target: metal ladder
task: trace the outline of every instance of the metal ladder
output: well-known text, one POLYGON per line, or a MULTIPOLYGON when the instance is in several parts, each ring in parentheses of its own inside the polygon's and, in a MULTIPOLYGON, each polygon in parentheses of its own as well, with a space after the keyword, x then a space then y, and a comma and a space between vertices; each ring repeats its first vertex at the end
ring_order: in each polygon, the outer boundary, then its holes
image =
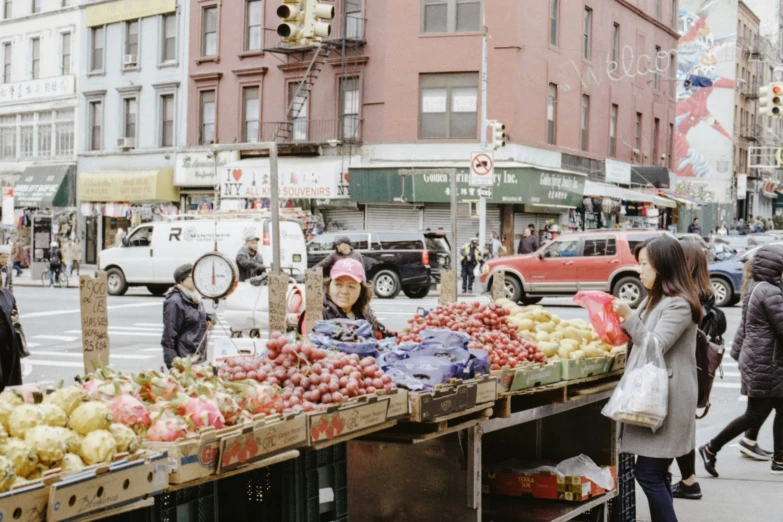
POLYGON ((320 43, 319 43, 308 67, 293 96, 286 113, 286 120, 278 128, 274 141, 277 142, 283 141, 292 136, 294 128, 294 121, 299 115, 304 105, 307 101, 310 93, 323 68, 330 53, 330 48, 320 43))

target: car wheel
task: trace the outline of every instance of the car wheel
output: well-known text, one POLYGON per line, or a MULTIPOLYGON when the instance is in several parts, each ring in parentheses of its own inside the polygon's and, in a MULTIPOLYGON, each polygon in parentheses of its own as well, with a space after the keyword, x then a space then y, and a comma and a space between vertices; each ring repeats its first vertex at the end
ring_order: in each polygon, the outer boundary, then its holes
MULTIPOLYGON (((519 303, 523 296, 523 291, 522 286, 519 280, 514 276, 512 276, 507 273, 504 280, 505 288, 505 297, 515 303, 519 303)), ((491 288, 491 283, 488 287, 491 288)))
POLYGON ((715 306, 722 307, 729 306, 734 298, 733 291, 729 283, 721 278, 712 278, 711 281, 712 286, 715 296, 715 306))
POLYGON ((403 293, 409 298, 414 299, 420 299, 424 298, 428 295, 430 291, 430 287, 426 286, 422 287, 413 289, 402 289, 403 293))
POLYGON ((521 300, 521 304, 526 305, 533 305, 537 304, 543 300, 543 297, 526 297, 521 300))
POLYGON ((638 307, 645 295, 645 291, 643 286, 638 278, 629 276, 621 279, 615 285, 613 291, 613 295, 617 298, 621 299, 629 303, 632 308, 638 307))
POLYGON ((394 272, 390 270, 381 270, 374 276, 374 292, 377 297, 387 299, 391 299, 397 296, 401 290, 401 286, 399 276, 394 272))
POLYGON ((147 285, 146 287, 149 292, 154 296, 163 296, 171 287, 168 285, 147 285))
POLYGON ((128 291, 128 285, 121 269, 113 268, 107 272, 107 290, 109 295, 116 296, 122 296, 128 291))

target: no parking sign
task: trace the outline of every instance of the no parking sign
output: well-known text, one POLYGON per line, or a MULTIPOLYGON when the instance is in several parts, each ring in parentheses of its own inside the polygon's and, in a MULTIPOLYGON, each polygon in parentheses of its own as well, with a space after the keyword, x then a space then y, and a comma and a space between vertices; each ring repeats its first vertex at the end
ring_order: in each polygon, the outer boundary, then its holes
POLYGON ((487 187, 493 186, 493 178, 494 162, 492 152, 473 152, 471 155, 470 186, 487 187))

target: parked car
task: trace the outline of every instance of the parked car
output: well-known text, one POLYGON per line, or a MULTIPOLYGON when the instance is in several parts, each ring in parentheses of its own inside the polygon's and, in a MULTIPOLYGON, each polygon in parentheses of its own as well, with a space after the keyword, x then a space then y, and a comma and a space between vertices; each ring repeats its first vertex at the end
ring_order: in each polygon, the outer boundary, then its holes
MULTIPOLYGON (((715 293, 716 305, 720 307, 736 305, 740 300, 743 281, 743 274, 744 266, 747 261, 751 260, 760 247, 759 246, 735 256, 729 260, 712 263, 709 266, 710 276, 713 289, 715 293)), ((783 242, 775 242, 771 244, 783 245, 783 242)))
POLYGON ((638 306, 645 295, 645 290, 638 277, 637 265, 633 252, 637 245, 652 237, 669 233, 664 231, 648 230, 644 231, 607 229, 561 236, 545 245, 533 254, 504 257, 488 261, 484 266, 480 281, 486 290, 491 288, 493 275, 499 270, 505 271, 506 294, 509 299, 525 304, 535 304, 545 297, 571 295, 581 290, 602 290, 628 301, 634 306, 638 306))
POLYGON ((440 270, 448 268, 450 263, 450 245, 443 232, 423 232, 415 230, 353 230, 320 234, 308 244, 308 267, 312 267, 327 257, 334 249, 334 242, 338 237, 346 236, 350 239, 354 249, 362 254, 368 278, 372 283, 375 295, 381 298, 394 298, 402 291, 407 297, 416 299, 427 297, 431 288, 440 283, 440 270))
POLYGON ((768 233, 759 233, 755 234, 748 235, 748 246, 751 247, 760 246, 772 243, 778 241, 779 239, 776 235, 768 233))
POLYGON ((719 239, 722 241, 725 241, 729 246, 733 250, 737 252, 737 254, 743 254, 748 250, 749 246, 749 241, 748 236, 727 236, 719 239))
POLYGON ((685 233, 681 233, 676 235, 677 239, 681 241, 691 241, 696 243, 700 247, 707 257, 710 262, 716 260, 716 255, 713 247, 700 235, 696 234, 685 233))

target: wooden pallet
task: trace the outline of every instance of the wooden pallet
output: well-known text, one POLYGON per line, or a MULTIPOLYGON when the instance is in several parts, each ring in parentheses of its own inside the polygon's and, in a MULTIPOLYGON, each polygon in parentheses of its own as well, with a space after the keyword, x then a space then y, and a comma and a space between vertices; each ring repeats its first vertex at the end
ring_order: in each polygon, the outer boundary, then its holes
POLYGON ((392 428, 372 434, 363 438, 365 440, 411 444, 421 443, 472 427, 490 418, 493 412, 492 408, 483 405, 459 414, 451 415, 437 422, 418 423, 414 422, 400 422, 392 428))

